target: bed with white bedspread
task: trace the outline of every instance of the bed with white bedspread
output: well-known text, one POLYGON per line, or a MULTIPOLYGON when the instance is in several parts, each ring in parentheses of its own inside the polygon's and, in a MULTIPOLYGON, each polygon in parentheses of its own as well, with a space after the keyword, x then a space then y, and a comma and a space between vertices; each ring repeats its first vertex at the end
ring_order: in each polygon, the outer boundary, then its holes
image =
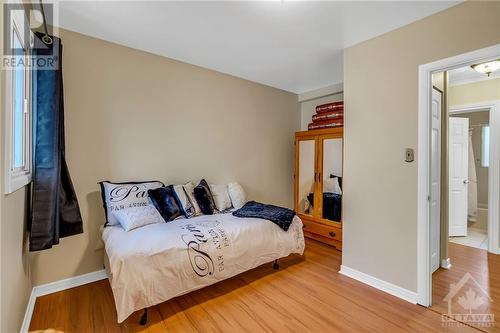
POLYGON ((152 224, 127 232, 117 225, 104 228, 102 236, 105 244, 109 277, 115 301, 119 323, 123 322, 133 312, 210 285, 261 265, 292 254, 303 254, 304 248, 303 226, 299 217, 295 216, 287 232, 270 221, 257 218, 239 218, 229 214, 204 215, 187 219, 179 219, 166 223, 152 224))

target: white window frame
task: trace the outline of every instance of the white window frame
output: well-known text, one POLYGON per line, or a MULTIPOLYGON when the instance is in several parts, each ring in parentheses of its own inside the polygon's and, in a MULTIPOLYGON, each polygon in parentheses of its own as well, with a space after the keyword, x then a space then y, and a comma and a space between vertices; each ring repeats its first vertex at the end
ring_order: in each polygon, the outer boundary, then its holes
MULTIPOLYGON (((32 179, 32 83, 32 75, 29 67, 25 67, 26 72, 24 77, 25 93, 25 99, 28 101, 24 103, 23 108, 25 108, 24 117, 24 145, 23 149, 24 157, 24 164, 22 168, 14 169, 14 108, 13 79, 16 71, 11 69, 6 70, 5 101, 6 114, 5 149, 5 194, 12 193, 30 183, 32 179)), ((24 40, 24 30, 29 28, 24 23, 27 19, 21 15, 22 11, 12 11, 10 26, 8 27, 10 35, 17 34, 19 39, 26 51, 25 56, 27 62, 30 55, 30 41, 24 40)), ((13 37, 10 43, 14 43, 13 37)))

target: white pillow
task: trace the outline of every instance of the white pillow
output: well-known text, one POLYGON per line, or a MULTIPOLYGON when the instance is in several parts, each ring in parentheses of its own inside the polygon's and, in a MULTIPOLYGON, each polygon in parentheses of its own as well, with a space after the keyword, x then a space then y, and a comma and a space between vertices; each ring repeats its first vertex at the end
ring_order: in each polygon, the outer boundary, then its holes
POLYGON ((243 207, 246 202, 246 196, 244 191, 240 184, 236 182, 234 182, 228 184, 228 191, 230 198, 233 207, 237 209, 243 207))
POLYGON ((324 180, 323 185, 323 192, 326 192, 333 193, 341 195, 342 193, 342 191, 340 187, 339 182, 337 177, 333 177, 335 178, 328 178, 324 180))
POLYGON ((216 207, 219 212, 223 212, 223 211, 232 207, 231 200, 229 196, 228 190, 228 186, 225 184, 211 184, 210 186, 210 190, 212 194, 216 207))
POLYGON ((142 206, 146 206, 150 204, 148 190, 158 188, 164 186, 163 182, 155 181, 137 182, 119 183, 115 183, 107 181, 104 181, 99 183, 101 187, 101 193, 103 202, 105 209, 106 221, 107 221, 106 225, 117 225, 118 222, 112 213, 123 209, 142 206))
POLYGON ((183 185, 174 185, 174 190, 182 206, 183 214, 187 219, 196 215, 195 209, 188 196, 187 196, 185 191, 183 185))
POLYGON ((195 211, 195 215, 199 215, 201 214, 201 210, 194 196, 194 190, 195 184, 192 182, 190 181, 183 185, 184 190, 195 211))
POLYGON ((160 214, 157 210, 153 205, 144 206, 128 208, 116 211, 112 213, 116 219, 125 231, 129 231, 146 225, 165 222, 160 214))

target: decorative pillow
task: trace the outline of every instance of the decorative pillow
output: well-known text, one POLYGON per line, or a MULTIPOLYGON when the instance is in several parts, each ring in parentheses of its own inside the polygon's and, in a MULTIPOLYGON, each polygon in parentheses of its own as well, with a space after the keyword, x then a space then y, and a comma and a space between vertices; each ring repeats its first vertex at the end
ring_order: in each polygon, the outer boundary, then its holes
POLYGON ((343 186, 342 181, 343 178, 338 176, 333 176, 336 177, 338 179, 338 183, 341 190, 342 190, 343 186))
POLYGON ((174 190, 179 200, 181 205, 182 213, 187 219, 196 215, 195 209, 184 189, 183 185, 174 185, 174 190))
POLYGON ((172 221, 181 215, 181 204, 175 192, 173 185, 168 185, 170 186, 148 190, 149 196, 153 204, 166 222, 172 221))
POLYGON ((342 178, 340 177, 335 177, 334 185, 335 185, 334 193, 341 195, 342 195, 342 188, 341 184, 342 178))
POLYGON ((231 200, 229 196, 228 190, 228 186, 225 184, 210 184, 210 188, 217 210, 221 212, 232 207, 231 200))
POLYGON ((148 206, 143 206, 127 208, 121 210, 115 211, 112 214, 117 220, 124 230, 128 232, 129 231, 146 225, 158 223, 163 223, 164 221, 162 217, 157 210, 153 205, 146 205, 148 206))
POLYGON ((195 185, 190 180, 189 182, 183 185, 183 187, 188 198, 191 203, 192 204, 195 211, 195 215, 199 215, 201 214, 201 210, 195 198, 194 193, 194 189, 195 185))
POLYGON ((239 209, 244 206, 247 201, 246 200, 246 196, 244 191, 242 187, 239 183, 235 182, 228 184, 228 191, 232 205, 234 208, 239 209))
POLYGON ((341 187, 339 183, 339 177, 333 176, 335 177, 328 178, 324 180, 323 185, 323 192, 327 192, 331 193, 340 194, 341 196, 342 192, 341 187))
POLYGON ((163 182, 157 181, 131 182, 117 183, 106 181, 100 182, 102 200, 106 218, 106 225, 116 225, 120 223, 112 213, 126 208, 145 206, 149 205, 148 190, 164 186, 163 182))
POLYGON ((216 207, 210 188, 208 184, 205 179, 202 179, 198 185, 194 189, 194 195, 197 202, 200 208, 202 213, 206 215, 211 215, 215 213, 216 207))

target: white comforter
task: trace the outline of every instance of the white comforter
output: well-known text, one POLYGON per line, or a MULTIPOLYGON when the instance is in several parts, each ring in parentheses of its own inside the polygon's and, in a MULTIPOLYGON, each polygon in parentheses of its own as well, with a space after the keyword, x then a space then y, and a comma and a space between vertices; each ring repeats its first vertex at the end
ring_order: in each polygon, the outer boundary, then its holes
POLYGON ((296 216, 287 232, 268 220, 253 218, 237 218, 228 213, 227 214, 206 215, 188 219, 179 219, 171 222, 150 225, 127 232, 118 226, 106 227, 103 232, 103 238, 109 261, 110 282, 114 296, 119 322, 123 321, 134 311, 160 303, 172 298, 212 284, 292 253, 302 254, 304 250, 304 239, 301 220, 296 216))

